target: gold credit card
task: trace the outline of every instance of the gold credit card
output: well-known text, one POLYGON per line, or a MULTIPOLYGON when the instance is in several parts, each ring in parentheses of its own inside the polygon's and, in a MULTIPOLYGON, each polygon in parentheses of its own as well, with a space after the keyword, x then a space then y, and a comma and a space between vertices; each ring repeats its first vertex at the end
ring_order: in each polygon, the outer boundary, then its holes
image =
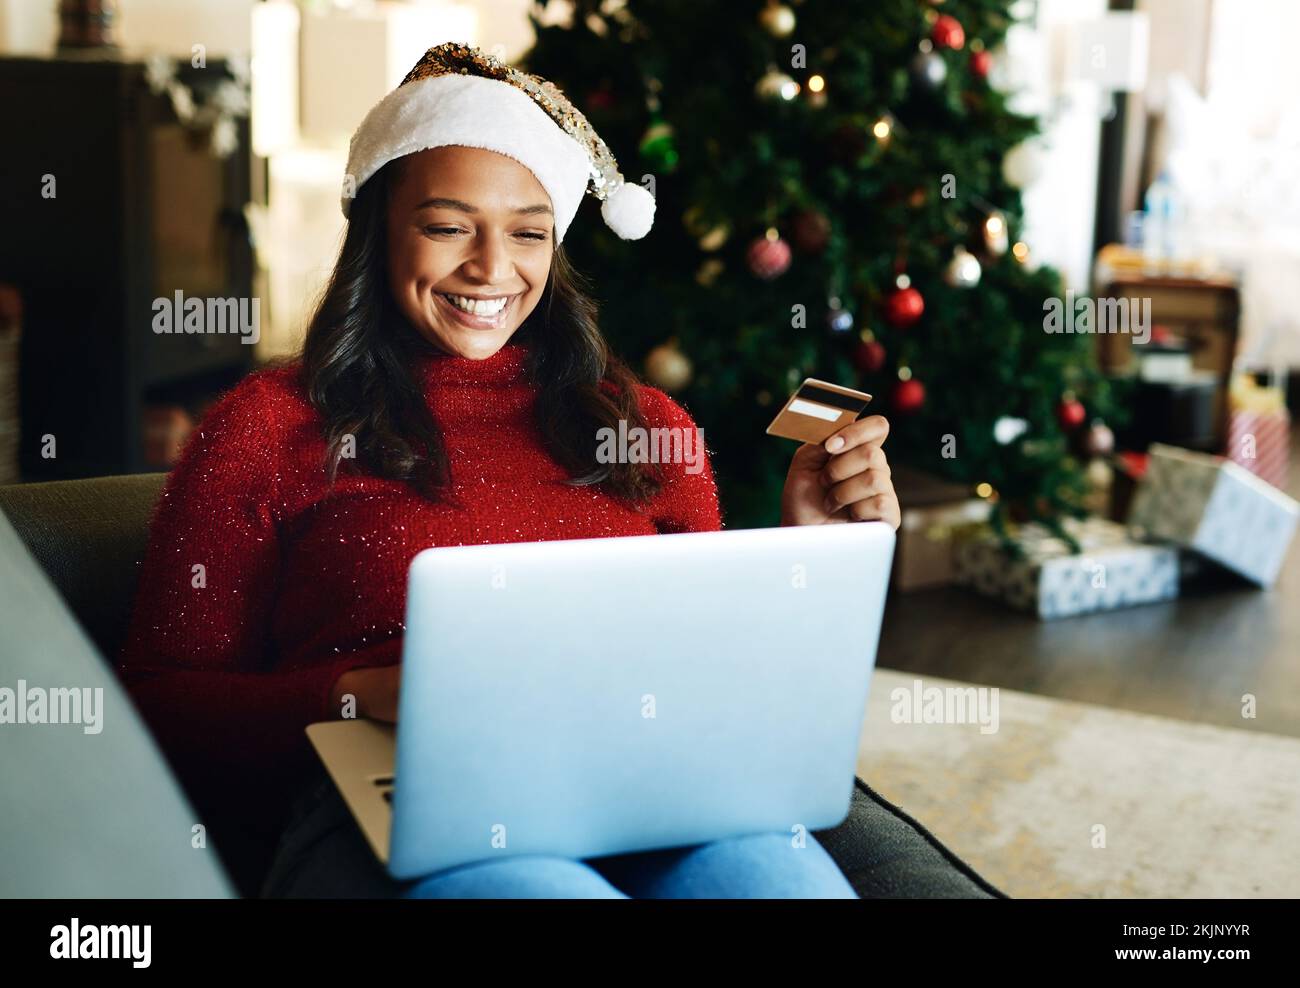
POLYGON ((790 398, 766 430, 767 434, 811 443, 820 444, 840 429, 853 422, 872 399, 870 394, 808 377, 790 398))

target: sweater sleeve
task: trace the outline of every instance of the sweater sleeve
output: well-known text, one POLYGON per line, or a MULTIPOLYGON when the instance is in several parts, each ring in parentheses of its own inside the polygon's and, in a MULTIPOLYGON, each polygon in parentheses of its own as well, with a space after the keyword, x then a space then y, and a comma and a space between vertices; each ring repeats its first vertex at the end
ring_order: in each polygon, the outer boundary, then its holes
POLYGON ((263 770, 285 765, 306 746, 302 731, 308 723, 329 718, 328 699, 333 683, 346 669, 385 661, 365 653, 354 653, 325 665, 276 670, 269 625, 280 563, 278 523, 280 463, 288 458, 285 431, 276 427, 274 386, 263 373, 253 373, 220 398, 205 415, 167 479, 154 512, 127 635, 119 657, 121 678, 159 743, 182 776, 228 777, 257 765, 263 770))
POLYGON ((683 450, 691 455, 680 457, 684 462, 670 462, 663 465, 664 486, 657 498, 652 512, 657 530, 662 534, 697 531, 717 531, 723 527, 720 504, 704 431, 699 429, 683 407, 661 390, 643 385, 641 393, 642 408, 649 426, 682 430, 683 436, 689 432, 691 436, 689 449, 683 444, 683 450))

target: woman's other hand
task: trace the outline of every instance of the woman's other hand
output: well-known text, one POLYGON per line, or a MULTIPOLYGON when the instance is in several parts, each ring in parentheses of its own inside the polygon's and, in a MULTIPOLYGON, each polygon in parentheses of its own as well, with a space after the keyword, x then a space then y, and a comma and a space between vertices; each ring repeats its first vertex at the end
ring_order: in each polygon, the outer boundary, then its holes
POLYGON ((803 525, 874 520, 883 520, 897 530, 901 521, 901 511, 892 483, 890 469, 882 446, 890 428, 884 416, 875 415, 857 421, 839 430, 821 444, 805 443, 795 451, 782 494, 781 525, 803 525))
POLYGON ((344 715, 344 701, 350 695, 355 698, 355 705, 352 711, 353 715, 390 723, 396 723, 401 668, 399 663, 388 666, 351 669, 340 676, 331 691, 331 707, 339 718, 344 715))

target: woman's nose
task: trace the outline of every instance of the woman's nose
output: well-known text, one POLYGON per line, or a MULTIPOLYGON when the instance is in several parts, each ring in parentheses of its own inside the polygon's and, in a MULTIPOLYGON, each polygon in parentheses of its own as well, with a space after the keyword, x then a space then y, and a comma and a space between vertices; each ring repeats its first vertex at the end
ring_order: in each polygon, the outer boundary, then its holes
POLYGON ((479 280, 491 284, 501 284, 511 276, 513 269, 513 264, 508 250, 502 238, 494 234, 484 234, 478 238, 475 244, 469 266, 479 280))

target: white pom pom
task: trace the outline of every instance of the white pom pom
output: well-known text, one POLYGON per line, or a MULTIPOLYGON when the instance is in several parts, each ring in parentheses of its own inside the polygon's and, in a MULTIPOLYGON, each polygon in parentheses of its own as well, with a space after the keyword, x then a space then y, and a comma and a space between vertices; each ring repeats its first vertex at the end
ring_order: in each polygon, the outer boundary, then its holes
POLYGON ((601 213, 608 227, 622 239, 633 240, 643 238, 652 227, 655 211, 655 199, 645 188, 639 185, 625 182, 602 204, 601 213))

